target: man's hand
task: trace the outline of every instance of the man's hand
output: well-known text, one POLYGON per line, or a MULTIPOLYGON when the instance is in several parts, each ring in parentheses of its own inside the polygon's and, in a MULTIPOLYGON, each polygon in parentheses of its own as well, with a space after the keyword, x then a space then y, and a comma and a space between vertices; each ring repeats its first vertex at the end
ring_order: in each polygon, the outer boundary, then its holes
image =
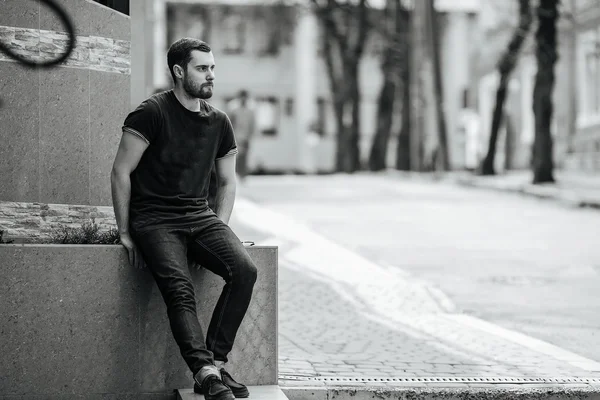
POLYGON ((131 266, 136 268, 141 269, 145 268, 145 263, 141 254, 141 253, 135 244, 130 234, 126 233, 126 234, 122 233, 120 236, 121 244, 125 247, 128 252, 129 260, 131 266))

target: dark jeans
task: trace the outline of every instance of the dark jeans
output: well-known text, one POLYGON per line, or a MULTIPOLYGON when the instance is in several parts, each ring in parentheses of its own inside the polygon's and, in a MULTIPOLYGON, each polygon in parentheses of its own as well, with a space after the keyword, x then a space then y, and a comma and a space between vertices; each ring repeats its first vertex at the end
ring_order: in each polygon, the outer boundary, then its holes
POLYGON ((165 302, 173 336, 179 347, 181 354, 194 375, 204 366, 213 364, 213 360, 227 362, 227 355, 231 351, 237 332, 249 305, 257 275, 257 269, 240 240, 227 225, 215 215, 200 226, 192 228, 160 228, 133 234, 134 239, 141 251, 147 266, 152 273, 165 302), (197 314, 194 288, 189 269, 188 258, 225 279, 225 284, 215 308, 207 331, 206 342, 197 314))

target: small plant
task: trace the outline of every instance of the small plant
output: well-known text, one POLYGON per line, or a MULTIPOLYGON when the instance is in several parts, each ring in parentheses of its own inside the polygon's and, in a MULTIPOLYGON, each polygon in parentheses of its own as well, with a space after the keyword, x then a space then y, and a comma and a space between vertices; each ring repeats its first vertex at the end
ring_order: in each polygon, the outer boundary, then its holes
POLYGON ((91 222, 85 222, 78 228, 69 227, 63 225, 53 231, 50 235, 50 243, 61 244, 120 244, 120 236, 116 228, 112 227, 107 231, 102 232, 93 219, 91 222))
POLYGON ((3 240, 4 230, 0 230, 0 244, 9 244, 15 242, 12 240, 3 240))

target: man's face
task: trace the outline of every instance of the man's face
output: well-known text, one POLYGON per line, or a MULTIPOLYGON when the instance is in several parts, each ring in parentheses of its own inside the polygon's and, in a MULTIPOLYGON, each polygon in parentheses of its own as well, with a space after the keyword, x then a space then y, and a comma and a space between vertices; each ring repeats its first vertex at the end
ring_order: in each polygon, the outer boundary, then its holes
POLYGON ((213 85, 215 77, 214 72, 215 65, 213 53, 208 51, 208 53, 197 50, 192 50, 192 58, 184 70, 183 88, 191 97, 203 99, 208 99, 212 97, 213 93, 213 85))

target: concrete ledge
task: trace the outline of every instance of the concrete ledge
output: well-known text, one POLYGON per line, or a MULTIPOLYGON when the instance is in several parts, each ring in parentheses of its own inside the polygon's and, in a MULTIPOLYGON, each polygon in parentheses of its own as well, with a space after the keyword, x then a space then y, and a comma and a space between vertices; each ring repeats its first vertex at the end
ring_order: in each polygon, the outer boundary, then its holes
MULTIPOLYGON (((0 309, 0 351, 3 361, 0 376, 0 399, 14 399, 174 399, 176 388, 193 388, 192 377, 180 355, 169 328, 164 302, 148 270, 138 270, 129 266, 124 248, 116 245, 48 245, 17 244, 0 246, 0 291, 2 298, 0 309)), ((238 334, 231 358, 231 372, 242 381, 250 385, 277 385, 277 248, 257 246, 246 248, 258 266, 259 274, 251 304, 238 334)), ((199 317, 205 330, 223 284, 221 278, 203 269, 194 269, 192 273, 198 298, 199 317)))
MULTIPOLYGON (((282 390, 276 385, 265 385, 263 386, 249 386, 248 389, 250 393, 250 399, 259 400, 288 400, 282 390)), ((204 400, 204 396, 199 394, 195 394, 192 389, 181 389, 177 391, 177 400, 204 400)))
POLYGON ((600 387, 589 385, 559 385, 555 386, 543 385, 519 385, 483 384, 473 385, 449 384, 426 384, 422 387, 418 387, 413 383, 408 384, 404 387, 364 387, 360 388, 352 387, 286 387, 282 390, 290 400, 370 400, 374 399, 407 400, 519 400, 556 400, 575 399, 600 400, 600 387))

